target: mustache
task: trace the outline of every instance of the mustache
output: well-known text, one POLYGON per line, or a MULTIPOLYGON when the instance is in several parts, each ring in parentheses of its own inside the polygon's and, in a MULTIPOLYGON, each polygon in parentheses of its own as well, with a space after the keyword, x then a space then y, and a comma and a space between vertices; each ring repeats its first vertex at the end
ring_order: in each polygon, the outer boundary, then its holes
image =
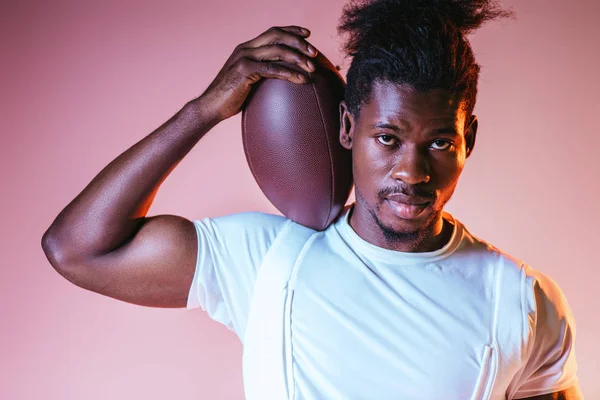
POLYGON ((434 200, 436 199, 436 192, 433 190, 429 190, 421 187, 415 186, 406 186, 394 187, 390 186, 382 189, 379 192, 379 197, 384 198, 393 195, 403 195, 409 197, 416 197, 434 200))

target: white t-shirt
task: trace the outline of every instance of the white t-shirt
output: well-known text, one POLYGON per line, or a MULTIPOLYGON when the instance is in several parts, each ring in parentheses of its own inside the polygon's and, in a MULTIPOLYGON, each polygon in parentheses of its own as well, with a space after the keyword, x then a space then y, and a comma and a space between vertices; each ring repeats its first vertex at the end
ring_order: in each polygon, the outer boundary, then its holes
POLYGON ((440 250, 423 253, 400 252, 377 247, 359 237, 347 221, 352 208, 347 208, 338 220, 323 232, 309 230, 282 216, 250 212, 194 221, 198 235, 198 256, 195 276, 189 294, 187 308, 200 307, 237 334, 244 346, 243 376, 246 398, 251 400, 280 399, 310 400, 315 399, 457 399, 518 399, 559 391, 577 384, 577 366, 574 349, 575 322, 564 294, 551 278, 470 234, 462 224, 446 212, 443 217, 455 226, 450 241, 440 250))

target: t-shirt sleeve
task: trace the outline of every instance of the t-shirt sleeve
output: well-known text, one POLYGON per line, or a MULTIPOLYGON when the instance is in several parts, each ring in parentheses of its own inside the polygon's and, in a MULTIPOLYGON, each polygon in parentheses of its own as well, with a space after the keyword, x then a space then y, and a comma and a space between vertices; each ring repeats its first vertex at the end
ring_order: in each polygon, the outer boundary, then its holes
POLYGON ((529 333, 525 351, 526 359, 525 364, 511 385, 515 391, 510 398, 518 399, 556 392, 578 385, 577 372, 577 364, 575 354, 575 345, 576 327, 574 318, 566 298, 559 286, 547 275, 525 265, 526 281, 524 299, 524 317, 529 333))
POLYGON ((198 243, 198 249, 195 273, 188 296, 187 308, 202 308, 212 319, 221 323, 235 332, 242 341, 258 269, 264 257, 275 239, 289 220, 285 217, 257 212, 245 212, 230 215, 193 221, 196 228, 198 243))

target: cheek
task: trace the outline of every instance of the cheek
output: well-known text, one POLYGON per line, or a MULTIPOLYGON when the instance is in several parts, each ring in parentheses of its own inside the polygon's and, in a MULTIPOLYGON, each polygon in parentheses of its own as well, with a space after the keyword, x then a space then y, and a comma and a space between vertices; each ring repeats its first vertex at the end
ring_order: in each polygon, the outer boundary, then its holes
POLYGON ((354 183, 358 190, 361 191, 363 196, 369 196, 373 188, 377 186, 376 181, 381 176, 382 171, 385 167, 380 158, 374 155, 372 150, 363 144, 359 145, 355 145, 352 150, 353 168, 354 183))
POLYGON ((453 190, 456 185, 464 167, 464 158, 458 158, 446 159, 435 164, 435 174, 436 186, 441 190, 447 189, 448 190, 453 190))

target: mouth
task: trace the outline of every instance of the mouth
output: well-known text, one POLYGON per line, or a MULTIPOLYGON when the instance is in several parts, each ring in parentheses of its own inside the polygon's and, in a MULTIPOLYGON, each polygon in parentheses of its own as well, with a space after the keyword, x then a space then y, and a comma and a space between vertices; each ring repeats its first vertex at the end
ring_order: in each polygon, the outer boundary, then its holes
POLYGON ((415 219, 421 216, 431 203, 433 201, 430 199, 400 195, 392 195, 385 199, 394 215, 403 219, 415 219))

